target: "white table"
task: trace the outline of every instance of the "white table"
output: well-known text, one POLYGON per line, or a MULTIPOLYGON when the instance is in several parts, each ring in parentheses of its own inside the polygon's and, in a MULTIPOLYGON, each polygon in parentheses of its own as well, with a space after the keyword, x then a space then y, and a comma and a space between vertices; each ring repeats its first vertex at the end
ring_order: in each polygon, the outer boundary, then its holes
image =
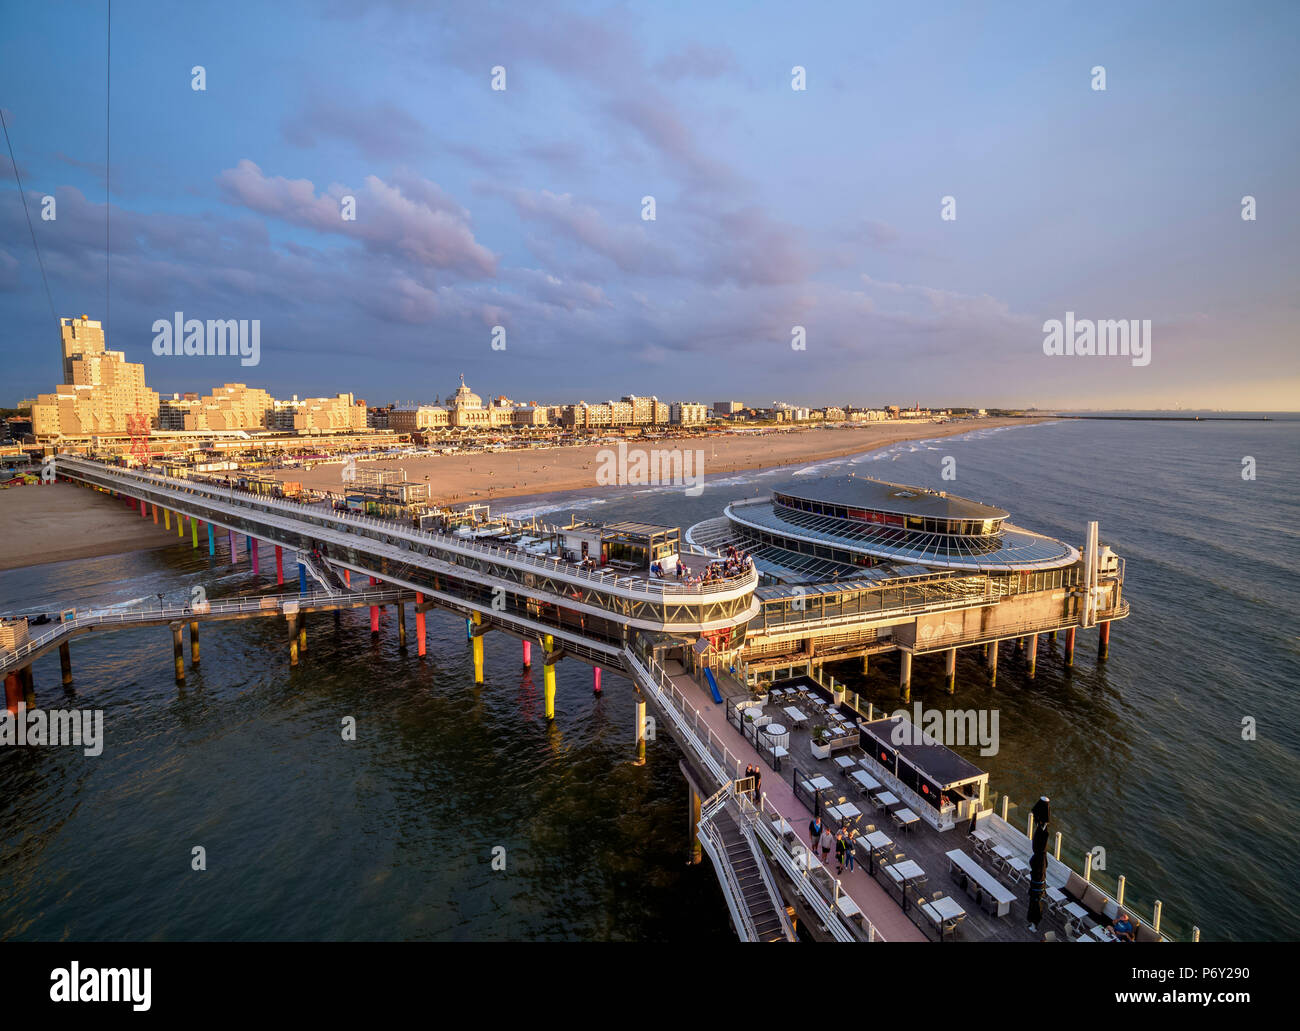
POLYGON ((1086 919, 1090 919, 1090 915, 1086 909, 1076 902, 1069 902, 1063 907, 1065 911, 1081 923, 1086 919))
POLYGON ((842 769, 847 770, 857 765, 856 761, 849 757, 845 756, 839 756, 833 758, 834 763, 838 765, 842 769))
POLYGON ((914 860, 905 860, 886 868, 893 879, 901 885, 909 881, 925 876, 925 871, 914 860))
POLYGON ((1109 926, 1098 924, 1091 929, 1088 933, 1098 941, 1107 942, 1117 941, 1118 939, 1109 926))
POLYGON ((857 770, 849 774, 850 779, 854 781, 865 791, 872 791, 877 790, 882 786, 871 775, 861 770, 857 770))
POLYGON ((810 779, 807 783, 814 789, 819 790, 828 789, 832 787, 830 780, 824 776, 818 776, 810 779))
POLYGON ((857 817, 861 815, 860 810, 850 802, 846 802, 838 806, 828 806, 826 811, 835 819, 841 822, 857 817))
POLYGON ((939 927, 942 941, 945 926, 955 927, 955 923, 965 918, 965 910, 956 903, 951 897, 945 896, 938 899, 923 903, 920 907, 933 924, 939 927))
POLYGON ((783 707, 783 711, 795 727, 800 726, 807 722, 808 718, 802 711, 793 706, 783 707))
POLYGON ((1010 907, 1016 896, 986 871, 971 857, 959 849, 945 853, 951 864, 951 871, 955 880, 959 872, 975 883, 996 905, 996 915, 1000 917, 1005 916, 1010 912, 1010 907))
POLYGON ((836 903, 836 905, 844 915, 851 918, 862 914, 860 909, 850 896, 841 894, 836 903))
POLYGON ((891 815, 902 827, 909 827, 913 824, 919 822, 919 818, 913 811, 906 807, 895 810, 891 815))
POLYGON ((773 722, 768 722, 762 728, 762 732, 766 740, 773 746, 788 746, 789 742, 789 732, 784 725, 773 722))
POLYGON ((900 800, 895 795, 888 791, 879 792, 875 797, 875 802, 878 807, 890 807, 888 806, 899 804, 900 800))
POLYGON ((879 831, 875 831, 867 834, 859 840, 866 840, 872 849, 877 850, 891 848, 894 842, 884 833, 879 831))

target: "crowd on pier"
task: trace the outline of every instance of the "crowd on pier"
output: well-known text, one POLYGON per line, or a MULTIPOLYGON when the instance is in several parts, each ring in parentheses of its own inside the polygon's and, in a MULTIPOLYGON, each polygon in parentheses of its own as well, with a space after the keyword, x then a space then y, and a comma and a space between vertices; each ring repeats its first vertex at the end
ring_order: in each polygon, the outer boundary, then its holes
POLYGON ((652 576, 667 579, 674 578, 685 584, 694 585, 714 583, 742 575, 753 568, 753 561, 749 553, 728 545, 722 559, 710 561, 704 569, 693 573, 679 557, 674 573, 667 571, 663 564, 657 561, 651 564, 650 571, 652 576))

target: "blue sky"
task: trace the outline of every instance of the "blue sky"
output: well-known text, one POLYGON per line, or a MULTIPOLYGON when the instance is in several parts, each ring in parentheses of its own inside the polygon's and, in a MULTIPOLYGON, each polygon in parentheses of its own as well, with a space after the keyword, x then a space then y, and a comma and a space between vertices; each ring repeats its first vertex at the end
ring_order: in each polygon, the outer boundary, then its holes
MULTIPOLYGON (((811 402, 1294 409, 1300 386, 1296 277, 1300 247, 1297 6, 1289 3, 952 5, 717 3, 119 3, 112 8, 110 346, 145 364, 149 384, 165 394, 243 380, 280 396, 352 391, 372 402, 445 398, 461 372, 478 392, 552 403, 650 392, 669 399, 811 402), (181 310, 190 318, 260 318, 262 361, 252 369, 218 357, 171 359, 151 354, 152 323, 181 310), (1152 363, 1043 355, 1044 320, 1078 318, 1152 320, 1152 363), (356 222, 339 217, 342 196, 356 197, 356 222), (1241 220, 1242 196, 1256 197, 1257 220, 1241 220), (807 350, 791 349, 792 326, 806 326, 807 350), (192 66, 205 67, 207 91, 191 89, 192 66), (806 68, 807 90, 791 90, 793 66, 806 68), (1091 89, 1093 66, 1106 67, 1106 91, 1091 89), (491 90, 492 67, 506 68, 506 90, 491 90), (643 222, 641 199, 655 197, 657 220, 643 222), (941 219, 942 197, 956 198, 956 220, 941 219), (494 325, 506 327, 506 350, 491 349, 494 325)), ((105 5, 50 1, 8 6, 0 47, 0 97, 58 314, 105 314, 105 5), (40 221, 42 197, 56 198, 57 219, 40 221)), ((52 388, 59 377, 57 338, 7 152, 0 159, 0 405, 52 388)))

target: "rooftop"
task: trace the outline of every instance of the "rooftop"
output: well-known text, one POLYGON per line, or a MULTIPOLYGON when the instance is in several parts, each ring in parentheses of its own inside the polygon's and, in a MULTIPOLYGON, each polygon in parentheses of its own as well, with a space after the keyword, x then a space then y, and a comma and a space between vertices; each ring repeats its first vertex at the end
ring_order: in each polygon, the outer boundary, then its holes
POLYGON ((824 479, 801 478, 773 488, 774 494, 785 494, 807 500, 896 514, 944 519, 969 520, 1001 520, 1010 517, 1007 511, 964 498, 919 487, 893 483, 868 477, 849 475, 844 477, 824 479))

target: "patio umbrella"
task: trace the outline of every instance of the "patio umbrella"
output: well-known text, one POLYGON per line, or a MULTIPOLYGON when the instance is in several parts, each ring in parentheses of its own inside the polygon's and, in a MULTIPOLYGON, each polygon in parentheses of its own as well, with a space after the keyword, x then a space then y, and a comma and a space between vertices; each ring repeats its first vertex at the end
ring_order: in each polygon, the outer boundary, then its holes
POLYGON ((1031 812, 1034 821, 1031 850, 1028 908, 1028 923, 1031 929, 1035 931, 1042 917, 1043 903, 1046 884, 1045 880, 1047 861, 1048 825, 1050 821, 1049 797, 1043 795, 1034 805, 1031 812))

